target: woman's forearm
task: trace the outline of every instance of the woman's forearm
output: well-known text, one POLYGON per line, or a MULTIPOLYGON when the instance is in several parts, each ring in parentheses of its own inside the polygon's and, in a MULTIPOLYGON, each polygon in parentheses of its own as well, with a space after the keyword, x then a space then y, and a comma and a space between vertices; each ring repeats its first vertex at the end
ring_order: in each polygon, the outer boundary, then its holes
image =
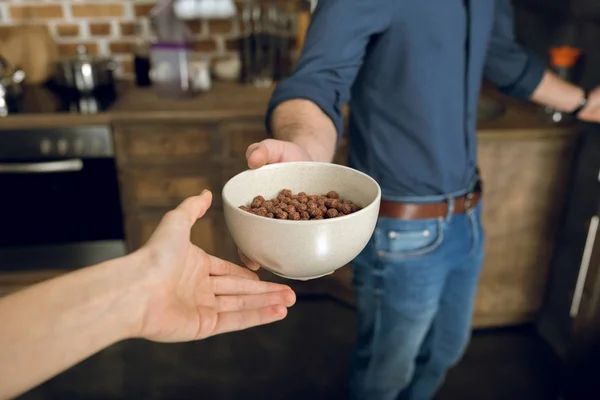
POLYGON ((284 102, 277 107, 272 114, 271 125, 272 130, 276 139, 292 142, 304 148, 310 154, 312 161, 328 162, 332 162, 336 149, 337 135, 335 126, 329 117, 315 104, 309 100, 299 99, 295 99, 284 102))
POLYGON ((134 263, 136 254, 127 257, 90 267, 41 283, 0 299, 0 379, 0 399, 15 397, 112 344, 129 337, 135 330, 134 320, 142 311, 142 301, 132 285, 138 280, 134 263))

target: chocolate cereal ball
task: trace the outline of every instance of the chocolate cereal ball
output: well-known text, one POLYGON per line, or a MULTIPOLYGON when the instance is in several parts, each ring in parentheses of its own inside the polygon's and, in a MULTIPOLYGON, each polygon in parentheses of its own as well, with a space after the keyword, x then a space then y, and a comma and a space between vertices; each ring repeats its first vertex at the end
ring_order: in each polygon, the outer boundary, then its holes
POLYGON ((330 191, 326 194, 309 194, 302 192, 295 194, 290 189, 282 189, 275 198, 267 199, 260 195, 256 196, 252 201, 250 205, 241 205, 239 208, 245 212, 249 212, 262 217, 297 221, 318 220, 342 217, 358 211, 362 208, 348 200, 340 198, 338 193, 334 191, 330 191))

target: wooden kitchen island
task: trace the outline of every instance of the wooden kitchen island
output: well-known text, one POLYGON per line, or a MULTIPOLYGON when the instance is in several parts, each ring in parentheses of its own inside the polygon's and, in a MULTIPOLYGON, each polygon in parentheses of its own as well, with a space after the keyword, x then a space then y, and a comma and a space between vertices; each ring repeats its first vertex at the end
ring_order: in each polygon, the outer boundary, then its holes
MULTIPOLYGON (((245 152, 248 145, 265 138, 264 113, 271 90, 227 84, 216 84, 211 92, 181 101, 159 99, 152 89, 128 88, 109 112, 95 116, 46 115, 9 117, 0 121, 0 129, 29 128, 69 124, 83 125, 97 123, 111 124, 114 135, 128 248, 132 251, 144 244, 165 212, 177 205, 185 198, 208 188, 214 192, 213 205, 205 217, 196 224, 192 233, 192 241, 208 252, 237 262, 236 248, 225 227, 220 191, 229 178, 246 169, 245 152)), ((475 309, 475 327, 500 326, 530 321, 541 306, 574 155, 578 143, 577 126, 554 126, 543 122, 538 109, 530 105, 502 98, 507 110, 502 117, 479 126, 479 159, 485 187, 484 221, 487 234, 487 254, 475 309)), ((326 294, 352 305, 354 301, 350 267, 344 267, 331 276, 313 281, 292 283, 299 293, 326 294)), ((0 275, 0 292, 29 284, 48 274, 0 275)), ((344 140, 336 158, 337 163, 346 163, 346 144, 344 140)), ((273 275, 263 272, 265 279, 278 280, 273 275)))

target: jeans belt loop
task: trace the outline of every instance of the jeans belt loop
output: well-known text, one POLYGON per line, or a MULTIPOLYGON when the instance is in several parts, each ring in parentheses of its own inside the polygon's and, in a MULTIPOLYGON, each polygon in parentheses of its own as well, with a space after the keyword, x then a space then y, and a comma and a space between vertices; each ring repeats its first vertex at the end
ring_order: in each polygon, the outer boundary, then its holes
POLYGON ((467 213, 471 211, 472 209, 473 201, 472 201, 474 197, 474 192, 472 191, 465 196, 465 212, 467 213))
POLYGON ((453 197, 449 196, 447 199, 448 208, 446 217, 445 218, 446 222, 450 222, 451 219, 454 213, 455 205, 455 200, 453 197))

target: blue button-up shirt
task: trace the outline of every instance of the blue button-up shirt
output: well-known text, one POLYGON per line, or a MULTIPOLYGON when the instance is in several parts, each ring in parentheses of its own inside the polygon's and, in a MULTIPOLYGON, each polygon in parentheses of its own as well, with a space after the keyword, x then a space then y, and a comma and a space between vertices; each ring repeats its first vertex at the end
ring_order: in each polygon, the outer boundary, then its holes
POLYGON ((528 98, 540 82, 545 68, 541 61, 525 50, 515 41, 511 0, 320 0, 314 12, 301 57, 292 75, 277 86, 272 97, 267 114, 267 122, 275 106, 287 100, 300 98, 310 100, 319 106, 333 121, 341 138, 343 131, 342 105, 350 105, 349 128, 349 164, 370 175, 380 183, 384 198, 393 199, 416 196, 435 196, 461 191, 469 186, 477 178, 476 119, 478 99, 483 76, 505 93, 520 98, 528 98))

